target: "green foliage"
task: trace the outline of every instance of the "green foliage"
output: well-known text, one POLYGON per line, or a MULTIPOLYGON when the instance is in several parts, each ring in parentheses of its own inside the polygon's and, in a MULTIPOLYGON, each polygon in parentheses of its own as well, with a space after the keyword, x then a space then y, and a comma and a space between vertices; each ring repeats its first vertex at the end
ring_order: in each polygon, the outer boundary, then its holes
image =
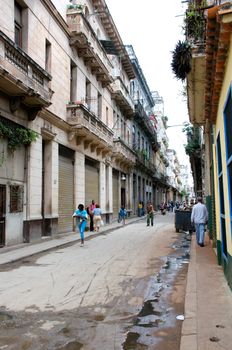
POLYGON ((184 81, 191 70, 191 66, 192 52, 191 45, 186 41, 181 42, 180 40, 179 40, 173 52, 171 53, 173 54, 172 58, 171 67, 173 72, 177 79, 184 81))
POLYGON ((185 145, 185 151, 187 155, 191 156, 200 157, 201 155, 201 142, 200 131, 199 127, 195 127, 189 123, 185 123, 185 125, 182 131, 186 133, 187 139, 187 145, 185 145))
POLYGON ((3 121, 0 121, 0 137, 9 139, 8 140, 8 147, 12 152, 17 148, 18 148, 23 145, 25 146, 29 145, 38 138, 38 133, 35 132, 35 131, 18 126, 15 126, 13 123, 11 124, 4 123, 3 121))
POLYGON ((204 38, 205 28, 205 20, 204 13, 200 6, 196 6, 192 4, 189 8, 186 13, 186 16, 184 21, 185 25, 185 33, 188 38, 192 38, 194 42, 205 39, 204 38))

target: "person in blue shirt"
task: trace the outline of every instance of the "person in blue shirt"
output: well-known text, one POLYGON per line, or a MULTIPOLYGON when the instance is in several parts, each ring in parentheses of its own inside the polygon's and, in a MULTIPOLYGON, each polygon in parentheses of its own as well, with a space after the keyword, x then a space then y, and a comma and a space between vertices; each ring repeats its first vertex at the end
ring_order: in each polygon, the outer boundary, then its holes
POLYGON ((94 231, 97 231, 98 232, 100 227, 102 218, 101 217, 102 212, 100 207, 99 204, 96 204, 96 206, 93 210, 93 212, 92 210, 93 215, 94 231))
POLYGON ((125 225, 125 220, 127 216, 127 212, 125 208, 123 207, 125 206, 121 206, 121 207, 118 214, 119 220, 117 221, 121 222, 122 220, 122 224, 125 225))
POLYGON ((84 245, 84 234, 86 226, 88 216, 87 212, 84 208, 84 206, 83 204, 79 204, 78 207, 78 209, 74 212, 73 217, 76 217, 76 226, 79 230, 81 241, 81 247, 85 246, 84 245))

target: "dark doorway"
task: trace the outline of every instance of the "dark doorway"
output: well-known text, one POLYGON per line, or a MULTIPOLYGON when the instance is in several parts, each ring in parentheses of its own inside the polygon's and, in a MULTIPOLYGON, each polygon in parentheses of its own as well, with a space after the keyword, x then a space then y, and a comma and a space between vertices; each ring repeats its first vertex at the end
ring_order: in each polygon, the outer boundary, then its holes
POLYGON ((5 244, 5 222, 6 204, 6 186, 4 185, 0 185, 0 247, 3 247, 5 244))
POLYGON ((121 206, 125 207, 126 199, 126 195, 125 188, 121 188, 121 206))

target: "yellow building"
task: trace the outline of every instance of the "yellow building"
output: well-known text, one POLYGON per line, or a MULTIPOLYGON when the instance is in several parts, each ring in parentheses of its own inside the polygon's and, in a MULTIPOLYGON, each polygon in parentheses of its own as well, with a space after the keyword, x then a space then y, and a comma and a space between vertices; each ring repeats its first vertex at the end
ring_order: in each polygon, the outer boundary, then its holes
MULTIPOLYGON (((232 215, 232 103, 232 45, 231 41, 232 31, 232 4, 228 3, 206 8, 200 8, 198 2, 194 2, 195 10, 202 14, 204 29, 202 37, 197 39, 191 31, 192 41, 191 51, 192 55, 191 62, 191 71, 187 75, 188 97, 188 105, 190 121, 195 126, 203 127, 203 160, 204 164, 203 181, 203 195, 205 196, 209 211, 209 221, 210 235, 217 249, 218 263, 222 265, 227 279, 230 286, 232 289, 232 239, 231 235, 232 215)), ((187 10, 186 21, 188 26, 188 12, 187 10)))

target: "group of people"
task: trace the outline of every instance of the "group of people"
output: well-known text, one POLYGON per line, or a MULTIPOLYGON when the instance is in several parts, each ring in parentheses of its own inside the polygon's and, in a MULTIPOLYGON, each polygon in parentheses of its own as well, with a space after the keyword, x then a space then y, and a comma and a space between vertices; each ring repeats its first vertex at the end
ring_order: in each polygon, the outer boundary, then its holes
POLYGON ((101 209, 98 203, 97 205, 93 199, 91 203, 85 210, 85 208, 83 204, 79 204, 77 210, 73 213, 73 217, 77 218, 76 219, 76 224, 80 234, 81 241, 81 245, 83 248, 84 244, 84 233, 86 228, 88 217, 89 215, 90 221, 90 232, 96 231, 98 232, 100 227, 102 223, 102 216, 101 218, 102 213, 101 209))
MULTIPOLYGON (((97 205, 93 199, 91 203, 85 210, 84 204, 80 204, 78 205, 78 209, 74 211, 73 215, 76 219, 76 225, 78 230, 79 230, 81 241, 81 247, 85 246, 84 245, 84 234, 86 227, 88 218, 89 216, 90 222, 90 227, 89 225, 90 233, 94 231, 99 232, 100 226, 103 226, 104 223, 102 219, 102 211, 98 203, 97 205)), ((118 216, 118 222, 122 222, 123 225, 125 225, 125 220, 127 216, 127 212, 125 208, 122 206, 119 211, 118 216)))
MULTIPOLYGON (((81 241, 81 246, 84 246, 84 234, 86 227, 87 221, 89 215, 90 221, 90 231, 99 231, 99 229, 102 224, 102 212, 100 207, 93 199, 91 203, 85 210, 84 204, 79 204, 77 209, 72 216, 76 218, 77 226, 78 230, 79 229, 81 241)), ((201 197, 198 197, 196 204, 194 206, 194 202, 191 202, 191 222, 195 227, 197 244, 202 247, 204 247, 204 242, 205 226, 208 222, 208 211, 205 205, 204 205, 201 197)), ((153 226, 154 210, 152 203, 148 201, 147 206, 147 226, 153 226)), ((125 225, 125 220, 127 216, 127 212, 123 205, 119 210, 118 217, 118 222, 122 222, 123 225, 125 225)))

